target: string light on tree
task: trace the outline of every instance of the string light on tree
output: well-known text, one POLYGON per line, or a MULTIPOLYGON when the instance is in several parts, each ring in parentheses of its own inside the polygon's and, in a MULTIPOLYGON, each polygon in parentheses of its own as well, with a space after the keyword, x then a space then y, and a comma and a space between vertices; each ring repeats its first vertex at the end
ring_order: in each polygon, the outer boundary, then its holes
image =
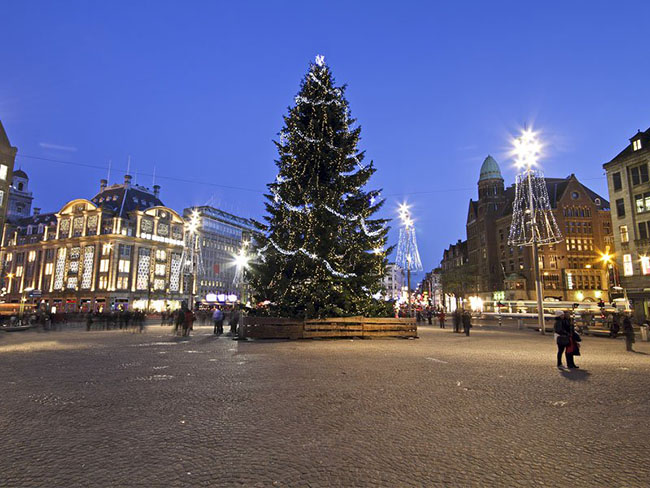
POLYGON ((263 235, 256 239, 258 260, 251 264, 250 280, 260 302, 268 301, 274 304, 278 313, 293 316, 318 317, 365 314, 376 305, 372 296, 379 292, 386 265, 386 257, 390 250, 386 248, 387 220, 372 217, 383 204, 378 190, 364 190, 365 186, 375 170, 373 163, 363 164, 365 154, 357 148, 361 130, 350 116, 344 88, 335 86, 331 71, 321 54, 310 66, 280 131, 280 141, 276 143, 278 172, 274 182, 268 185, 265 222, 257 224, 263 235))
POLYGON ((512 246, 531 246, 533 251, 533 260, 538 310, 538 322, 541 333, 545 335, 545 323, 543 309, 542 285, 539 266, 538 249, 539 245, 554 244, 561 241, 562 237, 551 209, 546 182, 542 172, 534 168, 538 163, 542 153, 543 146, 536 133, 531 129, 524 129, 519 136, 512 140, 512 154, 515 166, 521 171, 516 177, 516 183, 515 196, 508 244, 512 246))

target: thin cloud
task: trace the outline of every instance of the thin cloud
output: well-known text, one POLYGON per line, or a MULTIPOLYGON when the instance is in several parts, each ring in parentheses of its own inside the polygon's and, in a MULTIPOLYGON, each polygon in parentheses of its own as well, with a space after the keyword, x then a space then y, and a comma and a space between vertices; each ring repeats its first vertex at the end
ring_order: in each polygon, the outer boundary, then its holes
POLYGON ((39 146, 46 149, 50 149, 69 152, 76 152, 78 148, 71 146, 67 146, 48 143, 44 142, 39 142, 39 146))

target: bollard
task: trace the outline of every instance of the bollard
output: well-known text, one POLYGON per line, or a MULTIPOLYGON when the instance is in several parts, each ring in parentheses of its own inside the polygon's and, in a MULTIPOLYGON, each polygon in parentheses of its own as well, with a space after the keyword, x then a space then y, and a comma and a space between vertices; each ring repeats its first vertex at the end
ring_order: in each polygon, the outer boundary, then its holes
POLYGON ((519 318, 517 319, 518 323, 518 328, 520 331, 523 327, 523 318, 519 318))
POLYGON ((641 337, 641 341, 648 342, 649 340, 649 335, 648 331, 649 327, 646 325, 641 325, 640 327, 641 337))

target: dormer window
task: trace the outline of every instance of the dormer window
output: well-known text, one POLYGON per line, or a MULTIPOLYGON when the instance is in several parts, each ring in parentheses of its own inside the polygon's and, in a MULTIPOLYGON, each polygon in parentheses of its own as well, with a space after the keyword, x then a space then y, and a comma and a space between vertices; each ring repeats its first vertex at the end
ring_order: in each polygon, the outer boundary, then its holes
POLYGON ((636 151, 642 148, 642 146, 641 139, 637 139, 632 142, 633 151, 636 151))

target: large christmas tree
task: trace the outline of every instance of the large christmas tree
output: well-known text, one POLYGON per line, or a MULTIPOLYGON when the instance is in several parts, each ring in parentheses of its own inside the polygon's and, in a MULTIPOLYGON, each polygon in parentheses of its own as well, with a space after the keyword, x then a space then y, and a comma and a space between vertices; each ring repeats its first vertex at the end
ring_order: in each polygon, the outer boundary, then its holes
POLYGON ((350 117, 349 105, 344 96, 345 86, 336 87, 331 72, 321 55, 317 57, 301 84, 294 106, 289 108, 279 140, 275 142, 278 152, 276 181, 268 185, 266 224, 257 224, 264 234, 258 241, 256 262, 253 266, 250 280, 256 298, 260 301, 269 300, 275 314, 296 317, 323 317, 378 314, 385 308, 373 296, 380 292, 387 262, 386 235, 388 231, 385 219, 369 219, 384 203, 379 197, 380 190, 364 190, 365 186, 375 170, 372 163, 364 165, 364 153, 357 149, 361 127, 353 127, 355 120, 350 117))

